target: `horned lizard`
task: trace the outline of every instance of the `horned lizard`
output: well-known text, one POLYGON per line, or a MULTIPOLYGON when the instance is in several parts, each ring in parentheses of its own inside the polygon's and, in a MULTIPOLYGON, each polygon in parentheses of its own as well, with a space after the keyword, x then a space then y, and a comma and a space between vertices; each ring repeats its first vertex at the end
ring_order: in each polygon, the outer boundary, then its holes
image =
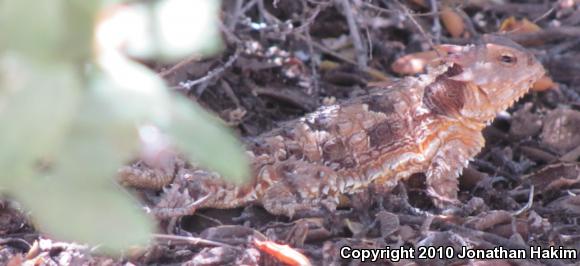
POLYGON ((179 206, 157 208, 156 214, 163 217, 189 215, 201 208, 232 208, 254 204, 262 205, 269 213, 291 217, 296 213, 323 206, 331 210, 336 209, 342 195, 349 195, 363 191, 371 184, 389 190, 399 181, 419 172, 425 173, 428 193, 438 205, 457 201, 458 183, 457 178, 468 163, 485 145, 481 131, 501 111, 505 110, 526 93, 534 82, 544 75, 544 69, 539 61, 528 51, 507 39, 487 36, 478 44, 463 46, 443 45, 438 48, 444 54, 438 64, 430 69, 427 74, 416 77, 407 77, 393 82, 373 84, 364 95, 329 106, 325 106, 299 119, 287 122, 280 127, 245 142, 253 173, 253 182, 240 187, 222 180, 218 174, 198 167, 188 167, 180 160, 167 169, 152 169, 144 165, 123 168, 119 173, 122 183, 138 187, 160 188, 172 182, 181 182, 186 189, 183 193, 189 200, 179 206))

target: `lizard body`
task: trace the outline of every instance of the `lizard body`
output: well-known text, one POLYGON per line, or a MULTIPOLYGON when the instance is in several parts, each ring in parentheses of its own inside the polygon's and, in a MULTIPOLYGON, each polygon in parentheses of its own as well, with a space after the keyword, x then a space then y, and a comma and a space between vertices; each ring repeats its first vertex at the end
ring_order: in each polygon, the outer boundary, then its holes
POLYGON ((399 181, 419 172, 425 172, 429 195, 439 204, 457 201, 457 178, 462 170, 484 145, 482 130, 499 112, 505 110, 526 93, 532 84, 545 74, 542 65, 527 51, 518 45, 497 37, 489 37, 480 44, 465 46, 440 46, 441 51, 448 53, 441 59, 440 64, 419 77, 408 77, 394 82, 374 84, 366 94, 331 106, 325 106, 301 118, 284 123, 281 127, 245 142, 253 173, 253 182, 240 187, 224 181, 217 173, 179 163, 169 171, 151 171, 133 167, 122 168, 120 175, 121 181, 132 186, 159 188, 171 182, 181 182, 191 203, 158 212, 159 217, 189 215, 201 208, 233 208, 257 203, 273 214, 292 217, 295 213, 323 206, 331 210, 338 206, 341 196, 359 193, 373 184, 388 191, 399 181))

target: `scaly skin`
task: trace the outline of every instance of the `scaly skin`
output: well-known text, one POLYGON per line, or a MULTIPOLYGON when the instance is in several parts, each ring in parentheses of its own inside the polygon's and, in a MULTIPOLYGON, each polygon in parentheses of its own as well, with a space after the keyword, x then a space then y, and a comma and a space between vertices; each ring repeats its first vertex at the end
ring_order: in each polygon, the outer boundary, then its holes
POLYGON ((254 178, 251 184, 236 186, 222 180, 218 174, 195 167, 188 167, 180 159, 169 169, 156 170, 145 167, 124 167, 120 174, 121 182, 136 187, 160 188, 172 182, 175 190, 154 209, 157 216, 164 217, 188 215, 201 208, 233 208, 257 203, 273 214, 289 216, 322 207, 332 210, 336 209, 342 195, 350 195, 363 191, 372 184, 387 191, 399 181, 419 172, 426 173, 428 192, 439 206, 457 201, 457 178, 462 170, 484 145, 482 130, 499 112, 505 110, 526 93, 534 82, 544 75, 544 69, 534 56, 518 45, 502 38, 487 36, 481 44, 466 46, 442 45, 439 50, 446 53, 439 65, 420 77, 410 77, 387 84, 376 84, 368 90, 368 94, 331 106, 325 106, 302 118, 288 122, 277 129, 245 142, 252 164, 254 178), (185 192, 176 193, 185 187, 185 192))

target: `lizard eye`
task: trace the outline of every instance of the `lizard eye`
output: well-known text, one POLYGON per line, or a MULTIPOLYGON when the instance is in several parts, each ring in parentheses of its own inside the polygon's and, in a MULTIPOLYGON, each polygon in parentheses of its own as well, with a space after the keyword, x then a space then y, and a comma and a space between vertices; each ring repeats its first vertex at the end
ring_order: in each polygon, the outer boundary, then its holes
POLYGON ((505 64, 509 65, 513 65, 517 62, 517 58, 513 55, 512 54, 504 53, 505 54, 501 54, 500 58, 499 56, 499 61, 505 64))

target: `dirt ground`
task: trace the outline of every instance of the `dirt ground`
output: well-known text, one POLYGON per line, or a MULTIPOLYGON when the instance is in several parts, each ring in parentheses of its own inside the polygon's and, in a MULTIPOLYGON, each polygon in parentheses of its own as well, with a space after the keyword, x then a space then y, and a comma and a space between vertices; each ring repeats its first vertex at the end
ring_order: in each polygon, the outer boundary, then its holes
MULTIPOLYGON (((553 82, 547 81, 499 116, 484 132, 487 145, 460 177, 460 199, 465 205, 464 216, 438 214, 425 192, 424 176, 416 175, 387 195, 378 195, 371 191, 352 209, 342 209, 330 217, 288 220, 284 217, 272 216, 259 207, 231 210, 205 210, 178 220, 159 222, 162 233, 150 248, 135 252, 120 260, 89 254, 88 249, 47 239, 32 245, 41 236, 29 224, 21 213, 5 204, 0 211, 0 263, 16 265, 24 261, 49 265, 132 265, 154 264, 159 265, 282 265, 284 256, 297 257, 290 250, 271 255, 250 239, 268 240, 286 244, 307 257, 313 265, 361 265, 365 262, 340 260, 339 248, 346 245, 355 248, 415 248, 423 246, 490 248, 499 247, 528 250, 532 246, 559 246, 580 251, 580 2, 571 0, 551 1, 497 1, 361 0, 232 0, 223 2, 222 27, 227 47, 220 55, 201 61, 185 60, 175 65, 150 64, 175 89, 217 114, 242 137, 252 137, 276 127, 278 123, 301 116, 320 107, 364 92, 366 83, 388 80, 407 74, 417 74, 421 69, 408 69, 409 65, 398 59, 406 55, 428 50, 440 43, 468 44, 483 34, 499 32, 527 47, 541 60, 553 82)), ((453 258, 444 260, 403 259, 397 262, 382 260, 381 265, 564 265, 578 263, 574 260, 521 259, 487 260, 453 258)))

